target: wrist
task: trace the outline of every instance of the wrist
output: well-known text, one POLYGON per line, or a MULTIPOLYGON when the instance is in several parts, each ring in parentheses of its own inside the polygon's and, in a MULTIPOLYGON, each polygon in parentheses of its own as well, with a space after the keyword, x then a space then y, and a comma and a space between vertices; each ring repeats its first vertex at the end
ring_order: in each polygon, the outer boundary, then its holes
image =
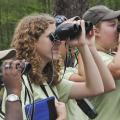
POLYGON ((79 50, 83 49, 85 46, 89 46, 87 45, 89 44, 86 43, 82 44, 79 46, 78 47, 79 50))
POLYGON ((61 116, 62 117, 57 117, 57 119, 55 120, 66 120, 66 118, 61 116))
POLYGON ((89 46, 89 49, 92 50, 96 50, 97 52, 97 50, 96 46, 92 45, 94 46, 89 46))
POLYGON ((96 47, 95 43, 88 43, 88 46, 91 47, 96 47))
POLYGON ((88 49, 89 49, 88 44, 83 44, 85 45, 80 45, 82 46, 78 47, 78 51, 79 50, 81 54, 85 52, 87 48, 88 49))
POLYGON ((21 95, 21 91, 15 90, 7 90, 7 95, 14 94, 20 97, 21 95))
POLYGON ((19 96, 15 94, 9 94, 6 98, 7 103, 8 102, 12 102, 10 103, 15 102, 20 102, 21 104, 21 100, 19 96))

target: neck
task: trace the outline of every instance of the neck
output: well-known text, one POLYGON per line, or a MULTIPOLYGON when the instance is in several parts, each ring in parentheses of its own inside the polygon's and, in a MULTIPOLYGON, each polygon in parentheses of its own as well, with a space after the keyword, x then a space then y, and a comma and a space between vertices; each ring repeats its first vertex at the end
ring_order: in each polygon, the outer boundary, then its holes
POLYGON ((48 62, 49 61, 42 60, 42 62, 41 67, 40 65, 42 72, 43 70, 47 64, 48 62))

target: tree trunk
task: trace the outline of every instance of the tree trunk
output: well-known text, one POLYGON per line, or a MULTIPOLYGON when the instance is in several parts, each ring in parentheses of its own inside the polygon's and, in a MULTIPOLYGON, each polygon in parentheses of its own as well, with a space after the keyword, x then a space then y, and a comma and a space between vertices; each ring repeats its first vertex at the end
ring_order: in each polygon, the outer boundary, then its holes
POLYGON ((80 16, 81 17, 84 12, 88 9, 89 5, 89 4, 88 0, 54 0, 54 9, 53 7, 54 11, 54 14, 57 15, 64 15, 68 18, 75 16, 80 16))

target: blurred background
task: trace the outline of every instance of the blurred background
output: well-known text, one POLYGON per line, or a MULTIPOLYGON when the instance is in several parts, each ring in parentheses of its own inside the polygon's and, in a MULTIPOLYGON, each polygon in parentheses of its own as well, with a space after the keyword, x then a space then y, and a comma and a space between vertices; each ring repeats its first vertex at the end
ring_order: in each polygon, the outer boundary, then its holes
POLYGON ((119 10, 120 8, 120 0, 0 0, 0 50, 6 49, 9 48, 9 47, 15 27, 17 23, 22 17, 35 12, 40 13, 48 13, 52 15, 64 15, 69 18, 77 15, 81 17, 84 12, 90 7, 96 5, 105 5, 113 9, 114 10, 119 10))

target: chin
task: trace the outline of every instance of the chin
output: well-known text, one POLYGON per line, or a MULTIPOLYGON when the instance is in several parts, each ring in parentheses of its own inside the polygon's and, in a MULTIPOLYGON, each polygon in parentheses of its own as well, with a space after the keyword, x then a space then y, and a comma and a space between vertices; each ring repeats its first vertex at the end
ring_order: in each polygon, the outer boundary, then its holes
POLYGON ((58 60, 60 57, 58 54, 53 56, 53 60, 58 60))

